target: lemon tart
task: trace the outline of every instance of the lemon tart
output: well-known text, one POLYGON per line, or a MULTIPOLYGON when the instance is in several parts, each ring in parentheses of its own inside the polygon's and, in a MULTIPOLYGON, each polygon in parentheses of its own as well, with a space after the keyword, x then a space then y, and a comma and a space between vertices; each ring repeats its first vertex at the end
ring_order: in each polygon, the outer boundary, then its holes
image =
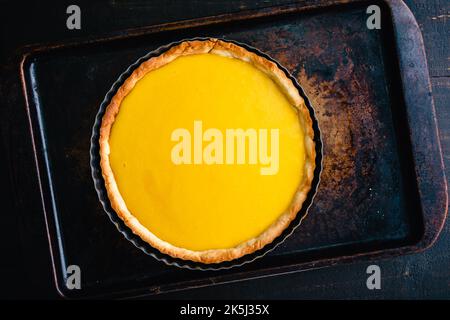
POLYGON ((274 241, 290 224, 301 208, 311 188, 315 165, 314 133, 310 113, 292 80, 273 62, 234 43, 216 39, 186 41, 171 47, 159 56, 150 58, 139 65, 116 91, 105 111, 100 125, 100 165, 111 206, 128 227, 143 240, 161 252, 175 258, 209 264, 233 260, 254 252, 274 241))

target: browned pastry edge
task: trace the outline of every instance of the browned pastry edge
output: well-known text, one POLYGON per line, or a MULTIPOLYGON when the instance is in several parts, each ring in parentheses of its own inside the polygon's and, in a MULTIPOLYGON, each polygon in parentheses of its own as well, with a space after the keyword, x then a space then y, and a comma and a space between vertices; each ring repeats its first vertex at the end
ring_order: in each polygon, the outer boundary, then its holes
POLYGON ((111 206, 128 227, 136 234, 146 242, 163 253, 173 257, 207 264, 233 260, 258 250, 270 243, 282 233, 296 216, 303 204, 311 187, 315 166, 315 153, 314 132, 312 126, 312 121, 308 109, 294 84, 276 64, 235 44, 212 38, 207 40, 186 41, 171 48, 167 51, 156 57, 151 58, 144 62, 129 76, 118 90, 107 107, 101 123, 99 143, 100 143, 101 169, 111 206), (140 223, 129 211, 118 189, 109 160, 110 149, 109 138, 112 126, 119 111, 122 100, 134 87, 136 83, 146 74, 169 63, 178 57, 182 56, 207 53, 240 59, 251 64, 269 76, 282 90, 293 106, 298 110, 299 120, 305 133, 305 146, 306 156, 304 176, 288 209, 267 229, 257 237, 240 244, 234 248, 197 251, 180 248, 160 239, 140 223))

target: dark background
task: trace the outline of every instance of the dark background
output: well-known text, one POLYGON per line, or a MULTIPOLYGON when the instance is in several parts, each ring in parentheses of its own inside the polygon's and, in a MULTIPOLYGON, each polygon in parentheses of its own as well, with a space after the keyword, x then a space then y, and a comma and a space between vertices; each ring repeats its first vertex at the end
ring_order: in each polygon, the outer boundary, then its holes
MULTIPOLYGON (((350 264, 262 279, 253 280, 155 296, 157 298, 282 298, 290 299, 329 298, 450 298, 450 226, 447 221, 440 237, 432 248, 422 253, 372 263, 378 264, 382 270, 382 290, 371 291, 366 288, 366 268, 370 263, 350 264)), ((124 2, 95 2, 81 1, 52 3, 48 2, 7 1, 0 2, 0 68, 6 68, 16 49, 24 45, 97 35, 106 35, 129 28, 203 16, 290 3, 295 1, 228 1, 191 1, 188 7, 184 1, 151 2, 133 1, 133 10, 124 2), (82 9, 82 30, 70 31, 65 28, 67 4, 78 4, 82 9), (108 24, 103 23, 107 18, 108 24)), ((14 148, 14 136, 8 134, 16 124, 14 119, 8 123, 2 122, 0 148, 0 181, 2 189, 2 207, 0 211, 3 231, 0 236, 0 247, 2 254, 0 261, 0 298, 57 298, 52 276, 43 216, 38 209, 32 230, 21 228, 20 212, 15 211, 17 198, 12 195, 19 191, 10 184, 9 159, 5 154, 12 152, 22 152, 14 148), (33 239, 33 244, 26 247, 34 249, 32 253, 26 251, 20 244, 23 238, 33 239)), ((448 49, 450 34, 450 2, 441 0, 405 1, 415 15, 423 34, 427 56, 445 164, 449 167, 450 153, 450 58, 448 49)), ((4 106, 0 106, 0 117, 6 117, 4 106)))

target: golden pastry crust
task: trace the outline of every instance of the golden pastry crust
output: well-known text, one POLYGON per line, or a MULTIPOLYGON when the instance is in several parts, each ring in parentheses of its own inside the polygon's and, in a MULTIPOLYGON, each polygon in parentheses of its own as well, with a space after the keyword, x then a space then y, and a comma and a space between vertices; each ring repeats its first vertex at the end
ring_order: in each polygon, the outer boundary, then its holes
POLYGON ((254 252, 269 244, 283 232, 295 218, 302 206, 311 188, 315 166, 315 153, 314 132, 312 126, 312 121, 308 109, 294 84, 276 64, 233 43, 211 38, 207 40, 186 41, 171 48, 159 56, 151 58, 143 63, 129 76, 118 90, 107 107, 101 123, 99 143, 100 147, 100 164, 108 196, 112 207, 119 216, 132 231, 149 244, 163 253, 176 258, 209 264, 233 260, 254 252), (233 248, 196 251, 180 248, 160 239, 142 225, 129 211, 118 189, 109 160, 110 149, 109 144, 109 138, 112 126, 119 111, 122 100, 134 87, 137 82, 148 73, 169 63, 178 57, 182 56, 207 53, 236 58, 250 63, 270 77, 281 89, 294 107, 298 110, 299 120, 305 132, 305 150, 306 156, 304 177, 299 186, 289 208, 267 229, 257 237, 241 244, 233 248))

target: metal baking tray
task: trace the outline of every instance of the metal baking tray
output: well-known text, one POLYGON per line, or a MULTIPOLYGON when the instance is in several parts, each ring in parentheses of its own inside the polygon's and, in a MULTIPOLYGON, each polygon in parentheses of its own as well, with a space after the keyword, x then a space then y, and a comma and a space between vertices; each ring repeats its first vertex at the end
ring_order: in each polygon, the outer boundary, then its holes
POLYGON ((120 33, 116 36, 26 47, 22 54, 21 72, 38 172, 37 180, 40 184, 57 289, 63 295, 69 297, 97 297, 102 296, 125 297, 153 294, 291 272, 360 260, 387 257, 420 251, 430 246, 437 238, 446 216, 447 198, 442 159, 422 38, 415 19, 401 0, 384 1, 307 1, 295 4, 144 27, 120 33), (217 37, 245 43, 266 53, 282 64, 299 82, 313 106, 321 129, 323 148, 323 167, 320 184, 308 216, 287 240, 261 259, 237 268, 217 271, 196 271, 169 266, 145 254, 122 236, 111 223, 98 198, 92 181, 89 154, 91 133, 95 117, 106 94, 120 74, 138 58, 165 44, 193 37, 217 37), (82 271, 81 290, 69 290, 66 286, 66 266, 79 265, 82 271), (368 30, 366 8, 375 3, 381 8, 381 29, 368 30))

